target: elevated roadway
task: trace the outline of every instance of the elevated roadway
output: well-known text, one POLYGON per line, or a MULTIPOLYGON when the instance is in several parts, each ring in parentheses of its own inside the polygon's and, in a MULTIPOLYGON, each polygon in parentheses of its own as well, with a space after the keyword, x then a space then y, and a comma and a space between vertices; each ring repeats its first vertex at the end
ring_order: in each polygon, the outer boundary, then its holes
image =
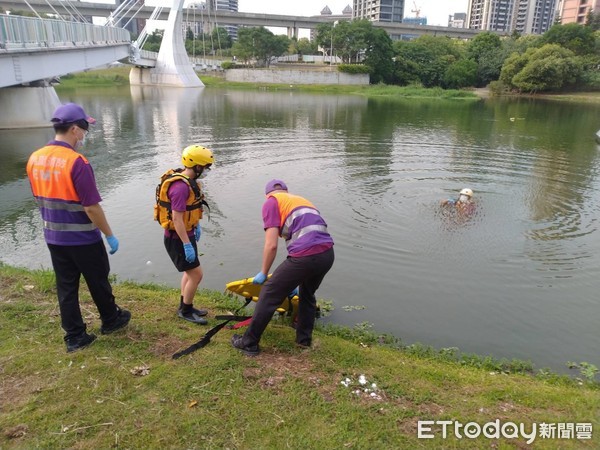
MULTIPOLYGON (((329 23, 340 18, 338 17, 316 16, 306 17, 257 13, 237 12, 218 10, 210 12, 210 21, 206 12, 202 15, 200 11, 190 8, 183 9, 187 21, 195 17, 196 21, 215 22, 220 25, 257 26, 284 28, 288 29, 288 36, 298 36, 298 29, 315 29, 320 23, 329 23)), ((423 26, 411 24, 378 22, 373 22, 374 26, 384 29, 392 38, 398 38, 402 36, 419 36, 424 34, 465 39, 471 38, 483 31, 481 30, 432 26, 423 26)), ((107 17, 116 9, 117 5, 111 4, 77 2, 77 8, 80 13, 85 16, 107 17)), ((53 0, 28 0, 29 4, 39 13, 54 13, 53 9, 62 14, 66 12, 61 1, 53 0)), ((25 10, 28 6, 21 0, 0 0, 0 7, 6 9, 25 10)), ((148 19, 155 8, 144 6, 139 11, 135 8, 126 17, 135 16, 141 19, 148 19)), ((165 9, 158 19, 166 20, 168 16, 168 8, 165 9)))

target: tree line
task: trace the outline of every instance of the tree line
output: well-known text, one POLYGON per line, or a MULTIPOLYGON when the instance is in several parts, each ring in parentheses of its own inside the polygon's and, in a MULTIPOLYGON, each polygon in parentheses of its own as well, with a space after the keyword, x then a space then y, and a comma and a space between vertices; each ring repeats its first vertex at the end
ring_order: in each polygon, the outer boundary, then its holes
POLYGON ((238 29, 238 39, 230 49, 239 61, 250 62, 258 66, 268 66, 274 57, 289 54, 308 54, 318 46, 324 55, 336 55, 347 65, 361 65, 365 67, 373 84, 414 85, 452 89, 489 86, 494 91, 512 90, 522 92, 536 92, 581 89, 600 91, 600 13, 589 17, 586 25, 573 24, 555 25, 542 35, 512 35, 506 38, 490 32, 482 32, 469 41, 426 35, 407 41, 392 41, 387 33, 367 20, 342 21, 336 24, 325 23, 317 26, 315 43, 275 35, 264 27, 238 29))

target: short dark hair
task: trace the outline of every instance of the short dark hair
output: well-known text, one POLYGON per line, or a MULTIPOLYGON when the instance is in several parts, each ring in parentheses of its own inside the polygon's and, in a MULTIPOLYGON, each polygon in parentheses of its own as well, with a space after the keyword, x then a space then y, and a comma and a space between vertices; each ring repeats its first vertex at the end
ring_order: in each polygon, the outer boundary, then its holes
POLYGON ((68 123, 55 123, 54 122, 53 127, 55 131, 56 132, 60 134, 64 134, 74 125, 82 129, 87 131, 89 128, 89 123, 85 120, 79 120, 74 122, 68 123))

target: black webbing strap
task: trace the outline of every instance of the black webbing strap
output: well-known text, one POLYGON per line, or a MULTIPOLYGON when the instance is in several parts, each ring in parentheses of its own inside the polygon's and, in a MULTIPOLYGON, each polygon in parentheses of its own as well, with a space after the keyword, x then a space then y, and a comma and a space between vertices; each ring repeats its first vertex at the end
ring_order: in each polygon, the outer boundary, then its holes
MULTIPOLYGON (((197 342, 191 345, 185 349, 178 352, 172 355, 172 359, 178 359, 183 356, 190 354, 199 349, 204 347, 210 342, 211 338, 229 323, 232 319, 230 318, 212 328, 197 342)), ((247 306, 252 300, 252 298, 247 298, 244 305, 234 312, 233 318, 235 318, 238 312, 247 306)))

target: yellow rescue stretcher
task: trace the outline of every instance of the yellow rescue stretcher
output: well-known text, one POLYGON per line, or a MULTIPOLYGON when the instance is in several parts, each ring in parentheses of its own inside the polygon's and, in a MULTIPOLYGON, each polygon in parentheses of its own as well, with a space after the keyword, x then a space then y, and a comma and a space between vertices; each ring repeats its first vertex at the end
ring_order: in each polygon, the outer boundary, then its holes
MULTIPOLYGON (((257 303, 262 285, 254 284, 252 282, 254 277, 247 278, 230 282, 226 284, 225 290, 231 293, 239 295, 248 301, 250 299, 257 303)), ((283 315, 291 315, 293 321, 297 315, 299 298, 297 294, 292 297, 286 296, 282 301, 281 305, 276 311, 283 315)), ((271 277, 270 273, 267 278, 267 279, 271 277)))

